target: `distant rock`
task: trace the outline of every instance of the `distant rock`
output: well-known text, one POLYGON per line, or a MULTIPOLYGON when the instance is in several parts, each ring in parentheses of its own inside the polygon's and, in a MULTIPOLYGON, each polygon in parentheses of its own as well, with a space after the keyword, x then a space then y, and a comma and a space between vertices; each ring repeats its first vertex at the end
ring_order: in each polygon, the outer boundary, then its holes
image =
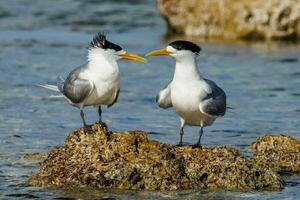
POLYGON ((82 187, 127 189, 148 190, 172 190, 195 189, 215 189, 238 190, 278 190, 282 188, 282 184, 278 175, 267 166, 257 167, 248 159, 242 156, 237 150, 227 147, 216 147, 194 148, 190 146, 177 147, 173 145, 160 143, 156 141, 148 140, 146 131, 135 131, 115 133, 108 132, 105 127, 98 124, 93 124, 91 133, 84 133, 82 128, 70 133, 62 147, 52 149, 48 157, 41 165, 41 169, 28 180, 28 184, 32 186, 59 187, 82 187))
POLYGON ((278 173, 288 172, 293 173, 300 173, 300 141, 297 140, 289 136, 279 135, 273 136, 275 135, 268 135, 258 138, 251 146, 251 150, 253 151, 254 155, 252 159, 253 163, 260 168, 268 167, 271 168, 278 173))
POLYGON ((300 0, 157 0, 157 7, 162 16, 166 19, 170 33, 181 33, 193 36, 199 36, 204 38, 243 39, 300 39, 300 0))

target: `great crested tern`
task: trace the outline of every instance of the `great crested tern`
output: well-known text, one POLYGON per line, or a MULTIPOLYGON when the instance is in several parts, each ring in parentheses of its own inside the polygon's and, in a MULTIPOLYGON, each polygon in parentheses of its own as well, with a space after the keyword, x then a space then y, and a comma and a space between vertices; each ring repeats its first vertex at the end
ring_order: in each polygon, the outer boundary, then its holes
POLYGON ((203 127, 212 125, 216 118, 225 115, 226 109, 226 94, 213 80, 205 79, 200 73, 197 66, 196 56, 200 53, 201 49, 198 45, 188 41, 173 41, 166 48, 150 52, 145 56, 150 56, 169 55, 175 58, 176 64, 173 79, 169 84, 158 93, 156 100, 159 106, 160 107, 165 109, 173 106, 180 118, 181 123, 180 134, 180 139, 179 146, 182 146, 182 139, 185 125, 196 126, 200 126, 199 137, 198 141, 195 145, 201 147, 201 139, 203 132, 203 127))
POLYGON ((106 105, 109 107, 113 105, 117 101, 120 89, 120 75, 117 60, 122 59, 131 60, 141 62, 146 62, 146 59, 135 54, 124 51, 119 45, 109 42, 104 34, 98 33, 93 39, 90 44, 88 52, 88 62, 78 67, 71 71, 65 80, 59 76, 56 85, 42 84, 40 86, 50 90, 65 97, 70 104, 80 109, 80 114, 85 130, 90 130, 85 120, 83 110, 85 106, 98 106, 99 122, 102 122, 101 116, 102 114, 101 105, 106 105))

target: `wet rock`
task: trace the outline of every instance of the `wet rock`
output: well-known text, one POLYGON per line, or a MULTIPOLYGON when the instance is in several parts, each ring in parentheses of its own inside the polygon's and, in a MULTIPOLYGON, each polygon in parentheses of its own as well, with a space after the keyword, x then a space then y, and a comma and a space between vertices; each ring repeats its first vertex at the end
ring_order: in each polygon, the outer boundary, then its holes
POLYGON ((157 0, 158 9, 162 16, 166 19, 170 33, 183 33, 187 35, 200 36, 204 38, 247 39, 300 39, 300 1, 296 0, 250 0, 208 0, 157 0))
POLYGON ((20 164, 26 166, 40 166, 43 161, 47 158, 47 154, 43 153, 39 153, 35 152, 37 153, 27 153, 22 157, 24 158, 20 159, 20 164))
POLYGON ((79 129, 69 134, 63 147, 57 148, 53 148, 48 157, 42 164, 40 170, 29 179, 28 184, 32 186, 40 186, 53 187, 57 186, 70 187, 83 187, 106 188, 147 190, 211 189, 244 190, 264 189, 262 190, 277 190, 282 188, 280 179, 277 174, 266 167, 262 169, 255 167, 248 159, 244 157, 235 149, 226 147, 216 147, 194 148, 190 146, 177 147, 173 145, 165 144, 155 141, 149 140, 145 131, 135 131, 115 133, 109 132, 99 124, 93 124, 91 133, 84 133, 83 129, 79 129))
POLYGON ((34 153, 26 153, 24 156, 24 160, 31 161, 41 161, 47 158, 47 155, 42 153, 37 153, 38 152, 34 153))
POLYGON ((289 172, 294 173, 300 173, 300 142, 292 137, 283 135, 267 135, 259 138, 251 145, 251 150, 253 151, 254 155, 252 158, 253 163, 258 167, 261 168, 267 167, 279 173, 289 172))

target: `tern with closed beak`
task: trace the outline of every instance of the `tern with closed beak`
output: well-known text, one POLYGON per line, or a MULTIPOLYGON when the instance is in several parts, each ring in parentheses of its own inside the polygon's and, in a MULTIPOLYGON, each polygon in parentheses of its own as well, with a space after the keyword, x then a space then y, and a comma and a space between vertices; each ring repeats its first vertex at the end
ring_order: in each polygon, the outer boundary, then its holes
POLYGON ((181 124, 179 145, 182 146, 182 139, 184 132, 184 125, 196 126, 200 126, 199 137, 198 141, 195 145, 201 147, 201 137, 203 133, 203 127, 212 125, 216 118, 225 115, 226 109, 226 94, 216 83, 211 80, 204 78, 199 71, 197 65, 196 58, 202 49, 197 45, 188 41, 174 41, 165 48, 163 49, 153 51, 147 54, 147 56, 169 55, 175 58, 176 64, 173 79, 169 84, 158 93, 156 100, 159 106, 160 107, 165 109, 173 106, 180 118, 181 124))
POLYGON ((102 114, 101 105, 106 105, 109 107, 113 105, 117 101, 120 89, 120 75, 117 60, 122 59, 131 60, 141 62, 146 62, 146 59, 135 54, 126 52, 118 45, 108 41, 104 34, 98 33, 93 39, 90 44, 88 52, 88 62, 76 68, 70 72, 66 79, 64 79, 59 76, 56 85, 43 84, 38 85, 65 97, 70 104, 80 109, 80 114, 85 130, 90 129, 85 120, 83 110, 85 106, 94 106, 98 108, 99 122, 102 122, 101 115, 102 114))

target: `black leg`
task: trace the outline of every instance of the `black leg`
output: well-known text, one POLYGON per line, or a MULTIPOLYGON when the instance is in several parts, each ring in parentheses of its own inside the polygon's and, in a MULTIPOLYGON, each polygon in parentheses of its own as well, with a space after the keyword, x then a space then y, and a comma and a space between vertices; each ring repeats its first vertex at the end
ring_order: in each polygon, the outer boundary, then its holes
POLYGON ((84 127, 87 126, 84 116, 84 114, 83 110, 80 110, 80 114, 83 124, 84 127))
POLYGON ((86 132, 87 132, 91 130, 91 128, 87 125, 84 117, 84 113, 82 109, 80 110, 80 114, 83 124, 85 133, 86 132))
POLYGON ((98 109, 99 119, 99 123, 102 122, 102 112, 101 105, 99 105, 98 109))
POLYGON ((184 135, 183 127, 181 127, 180 132, 180 140, 178 146, 183 146, 183 133, 184 135))
POLYGON ((102 121, 102 111, 101 106, 100 104, 98 108, 99 120, 99 124, 100 124, 107 129, 107 125, 103 122, 102 121))
POLYGON ((201 128, 199 132, 199 137, 198 142, 194 145, 197 147, 201 147, 201 138, 203 134, 203 126, 201 126, 201 128))
POLYGON ((180 134, 180 140, 178 145, 176 146, 183 146, 183 137, 185 124, 185 120, 182 118, 180 118, 181 123, 180 134))
POLYGON ((179 144, 175 145, 178 146, 183 146, 183 139, 184 129, 183 131, 184 127, 181 127, 180 132, 180 139, 179 144))

